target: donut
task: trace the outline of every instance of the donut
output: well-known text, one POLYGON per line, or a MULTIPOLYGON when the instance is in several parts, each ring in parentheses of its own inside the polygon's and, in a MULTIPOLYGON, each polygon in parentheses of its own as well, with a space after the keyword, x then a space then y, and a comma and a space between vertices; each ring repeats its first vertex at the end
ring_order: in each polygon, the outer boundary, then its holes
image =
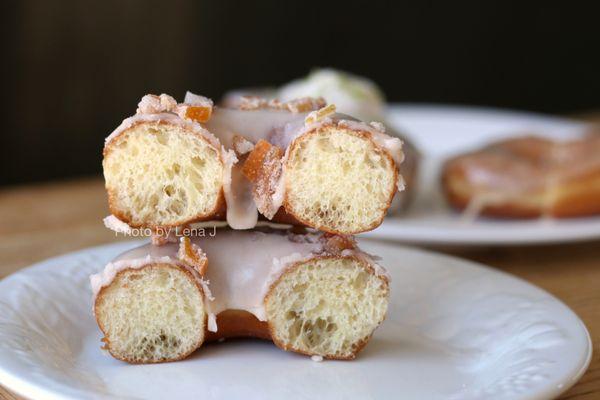
POLYGON ((103 334, 104 348, 115 358, 132 363, 150 363, 182 360, 205 342, 237 337, 251 337, 270 340, 281 349, 311 356, 345 360, 354 359, 385 318, 389 295, 389 275, 369 255, 361 251, 351 237, 321 233, 296 233, 280 230, 239 231, 219 228, 214 234, 190 238, 181 237, 179 242, 156 246, 148 244, 123 253, 90 279, 94 297, 94 311, 98 325, 103 334))
POLYGON ((403 159, 402 140, 386 135, 383 125, 376 123, 367 124, 348 116, 336 113, 333 105, 326 106, 321 99, 304 98, 285 102, 248 97, 235 108, 214 107, 209 99, 188 93, 183 104, 168 96, 146 95, 140 103, 136 115, 125 120, 106 140, 103 155, 103 169, 111 214, 131 227, 158 228, 174 227, 202 221, 225 219, 233 229, 252 229, 259 219, 298 224, 335 234, 351 234, 372 230, 381 223, 397 191, 405 187, 398 168, 403 159))
POLYGON ((162 261, 157 259, 123 261, 118 260, 108 265, 102 275, 91 276, 92 287, 102 287, 94 303, 94 311, 98 325, 104 334, 103 349, 108 350, 113 357, 131 363, 155 363, 179 360, 189 355, 205 341, 207 316, 203 304, 205 296, 201 278, 196 271, 181 263, 173 263, 166 258, 162 261))
MULTIPOLYGON (((213 219, 217 216, 225 214, 226 206, 223 191, 223 181, 236 157, 224 150, 216 137, 195 121, 180 116, 176 112, 190 107, 179 107, 171 96, 163 95, 159 96, 147 95, 140 102, 136 115, 126 119, 106 138, 103 155, 103 168, 110 211, 120 220, 133 227, 172 227, 187 223, 213 219)), ((198 105, 198 109, 211 109, 210 101, 206 99, 207 105, 198 105)))
POLYGON ((456 156, 448 160, 443 167, 441 180, 444 193, 449 204, 459 210, 464 210, 469 215, 481 215, 493 217, 522 218, 535 218, 546 216, 557 218, 588 216, 600 213, 600 135, 588 135, 579 139, 561 142, 538 136, 531 135, 508 139, 493 143, 472 152, 456 156))

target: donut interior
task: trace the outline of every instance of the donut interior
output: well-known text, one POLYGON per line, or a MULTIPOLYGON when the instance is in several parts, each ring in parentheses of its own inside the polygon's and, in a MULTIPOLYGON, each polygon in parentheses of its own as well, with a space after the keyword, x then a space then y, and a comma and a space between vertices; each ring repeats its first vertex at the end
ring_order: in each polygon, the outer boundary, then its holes
POLYGON ((204 305, 203 294, 189 272, 171 264, 150 264, 138 269, 127 269, 119 272, 112 283, 101 291, 96 302, 95 311, 98 323, 105 336, 106 349, 116 358, 132 363, 153 363, 178 360, 187 356, 202 344, 205 335, 207 315, 204 305))
POLYGON ((315 259, 299 264, 282 276, 271 289, 265 301, 267 316, 273 341, 281 348, 311 355, 319 355, 327 358, 342 359, 352 359, 366 343, 375 329, 384 319, 387 309, 389 288, 386 281, 369 271, 361 262, 354 258, 341 258, 325 257, 315 259))
POLYGON ((369 139, 347 129, 326 127, 313 132, 303 135, 293 143, 286 164, 286 210, 300 220, 317 229, 330 232, 350 234, 366 231, 374 228, 380 224, 389 206, 396 188, 396 173, 393 161, 369 139))
POLYGON ((174 226, 201 219, 210 215, 218 208, 221 197, 224 168, 219 152, 202 137, 181 127, 166 123, 140 123, 127 130, 110 142, 106 149, 103 164, 105 179, 112 213, 133 226, 174 226))

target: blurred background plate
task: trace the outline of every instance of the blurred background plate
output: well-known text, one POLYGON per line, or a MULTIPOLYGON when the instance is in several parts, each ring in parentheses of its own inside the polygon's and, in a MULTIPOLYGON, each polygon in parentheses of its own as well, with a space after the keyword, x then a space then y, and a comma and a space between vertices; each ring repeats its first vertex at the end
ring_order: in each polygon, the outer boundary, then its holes
POLYGON ((416 144, 422 154, 416 198, 408 211, 400 216, 388 216, 379 228, 362 236, 406 242, 429 244, 499 245, 536 244, 579 241, 600 238, 600 217, 560 219, 508 220, 484 218, 466 220, 446 205, 440 188, 439 177, 441 164, 446 158, 481 146, 489 142, 521 134, 532 133, 558 139, 574 138, 582 134, 587 126, 571 120, 539 114, 509 111, 487 108, 452 106, 399 104, 389 106, 389 123, 401 131, 416 144))

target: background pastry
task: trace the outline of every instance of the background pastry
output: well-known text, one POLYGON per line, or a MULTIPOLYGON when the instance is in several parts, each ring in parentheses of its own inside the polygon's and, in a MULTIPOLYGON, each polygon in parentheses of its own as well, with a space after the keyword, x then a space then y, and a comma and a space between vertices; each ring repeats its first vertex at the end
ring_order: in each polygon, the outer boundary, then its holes
POLYGON ((490 144, 478 150, 457 156, 447 161, 442 172, 442 184, 448 202, 457 209, 467 210, 470 214, 502 217, 529 218, 548 216, 560 218, 600 214, 600 135, 589 135, 578 140, 559 142, 536 136, 526 136, 509 139, 490 144))

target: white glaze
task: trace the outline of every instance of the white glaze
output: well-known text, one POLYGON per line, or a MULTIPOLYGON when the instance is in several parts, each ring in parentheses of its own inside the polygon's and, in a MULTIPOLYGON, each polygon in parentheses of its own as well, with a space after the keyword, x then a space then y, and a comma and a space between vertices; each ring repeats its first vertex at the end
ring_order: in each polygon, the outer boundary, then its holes
POLYGON ((165 94, 161 94, 160 96, 150 94, 146 94, 141 100, 138 104, 138 109, 136 110, 136 114, 156 114, 169 112, 173 112, 177 106, 176 100, 171 96, 165 94))
POLYGON ((234 229, 251 229, 256 226, 258 219, 258 214, 257 207, 254 201, 252 193, 252 183, 242 174, 242 165, 238 163, 231 165, 230 180, 224 183, 224 192, 227 205, 227 221, 230 227, 234 229))
MULTIPOLYGON (((208 258, 208 266, 206 274, 200 280, 207 296, 207 306, 209 313, 209 329, 216 328, 214 316, 228 309, 244 310, 253 314, 261 321, 265 320, 264 298, 270 287, 290 265, 319 255, 326 254, 321 234, 292 235, 285 231, 273 232, 224 230, 217 230, 215 236, 194 237, 191 242, 203 250, 208 258)), ((140 268, 151 263, 163 263, 183 265, 177 255, 180 246, 174 242, 160 246, 145 245, 124 253, 108 264, 103 272, 90 277, 94 297, 104 287, 110 284, 119 271, 129 268, 140 268)), ((377 264, 373 257, 357 249, 346 249, 339 254, 345 257, 355 257, 372 267, 376 275, 390 279, 385 269, 377 264)))
POLYGON ((266 140, 272 144, 284 149, 288 147, 293 140, 300 132, 304 126, 304 119, 309 113, 292 113, 287 111, 266 109, 250 110, 244 110, 221 108, 215 108, 210 120, 203 125, 216 136, 226 148, 232 148, 234 136, 239 135, 256 144, 261 139, 266 140))
POLYGON ((132 227, 125 222, 119 219, 115 216, 111 214, 103 219, 103 222, 106 228, 110 229, 116 233, 121 233, 127 235, 132 234, 132 227))
POLYGON ((286 234, 267 234, 259 231, 247 232, 240 232, 224 230, 218 231, 216 237, 197 238, 194 242, 204 250, 209 260, 209 265, 206 276, 216 299, 210 303, 210 312, 216 315, 228 309, 236 309, 245 310, 253 314, 261 321, 266 320, 264 305, 264 298, 268 291, 270 284, 279 277, 286 267, 295 262, 309 258, 322 251, 321 243, 300 243, 290 241, 286 234))
POLYGON ((185 96, 184 99, 184 104, 207 107, 213 107, 213 101, 210 99, 206 97, 199 95, 197 95, 191 92, 187 91, 185 96))

